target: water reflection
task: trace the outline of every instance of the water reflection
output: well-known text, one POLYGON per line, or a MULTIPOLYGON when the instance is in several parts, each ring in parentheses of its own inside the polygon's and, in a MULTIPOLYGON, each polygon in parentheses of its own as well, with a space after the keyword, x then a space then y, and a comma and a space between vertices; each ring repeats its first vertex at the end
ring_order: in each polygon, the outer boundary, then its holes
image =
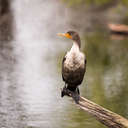
POLYGON ((13 29, 12 31, 13 21, 12 13, 11 11, 9 1, 6 0, 4 1, 1 0, 0 11, 0 19, 1 17, 0 26, 0 127, 3 128, 8 128, 12 127, 15 128, 19 127, 23 127, 25 126, 24 115, 24 109, 22 106, 22 105, 19 100, 19 92, 21 93, 18 89, 17 83, 16 72, 15 73, 16 59, 15 54, 13 50, 14 50, 12 38, 13 33, 12 35, 13 29))

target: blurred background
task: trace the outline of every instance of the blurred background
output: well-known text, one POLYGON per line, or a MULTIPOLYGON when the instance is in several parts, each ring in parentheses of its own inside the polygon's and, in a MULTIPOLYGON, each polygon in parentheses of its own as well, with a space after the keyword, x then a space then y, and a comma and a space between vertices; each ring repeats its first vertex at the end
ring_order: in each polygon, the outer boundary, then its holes
POLYGON ((85 112, 76 107, 70 98, 64 97, 63 100, 60 96, 60 90, 64 85, 61 76, 61 65, 62 59, 68 49, 69 51, 72 45, 71 41, 57 37, 57 33, 62 32, 66 32, 69 30, 76 30, 80 35, 82 43, 82 51, 87 55, 87 69, 83 83, 80 87, 81 95, 94 102, 102 106, 127 118, 128 118, 128 61, 128 40, 127 35, 119 34, 113 34, 107 24, 123 24, 128 25, 128 1, 126 0, 69 0, 4 0, 0 0, 0 127, 3 128, 86 128, 105 128, 105 127, 85 112))

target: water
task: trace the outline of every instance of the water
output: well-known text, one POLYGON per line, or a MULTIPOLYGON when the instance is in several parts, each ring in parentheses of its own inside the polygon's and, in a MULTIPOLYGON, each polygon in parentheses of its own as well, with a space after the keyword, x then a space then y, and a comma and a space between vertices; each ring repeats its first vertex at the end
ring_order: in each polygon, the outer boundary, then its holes
POLYGON ((81 30, 82 46, 82 50, 86 53, 87 59, 87 70, 85 79, 80 89, 81 91, 81 95, 127 118, 128 118, 128 103, 127 99, 128 93, 127 94, 128 89, 127 85, 128 81, 128 70, 127 66, 128 62, 127 48, 128 50, 127 40, 112 40, 108 32, 95 24, 94 24, 92 28, 92 24, 95 18, 91 18, 92 14, 88 12, 86 16, 81 18, 82 23, 78 25, 78 20, 73 20, 80 16, 80 12, 66 7, 66 5, 58 1, 44 0, 45 1, 39 0, 38 1, 32 0, 24 0, 20 1, 14 0, 12 4, 12 10, 13 14, 12 23, 8 26, 13 26, 13 29, 7 30, 10 32, 4 34, 6 38, 11 36, 9 33, 13 33, 13 38, 1 42, 0 63, 0 84, 1 87, 0 92, 0 127, 3 128, 66 128, 64 127, 73 128, 77 127, 82 128, 86 127, 89 128, 101 128, 105 127, 92 117, 83 111, 76 107, 74 103, 68 98, 60 99, 60 88, 62 88, 64 84, 61 77, 61 64, 62 58, 66 51, 70 49, 71 44, 67 43, 68 41, 56 36, 56 33, 66 31, 70 28, 79 31, 81 30), (69 18, 71 14, 74 18, 69 18), (86 25, 84 25, 84 21, 86 21, 86 25))

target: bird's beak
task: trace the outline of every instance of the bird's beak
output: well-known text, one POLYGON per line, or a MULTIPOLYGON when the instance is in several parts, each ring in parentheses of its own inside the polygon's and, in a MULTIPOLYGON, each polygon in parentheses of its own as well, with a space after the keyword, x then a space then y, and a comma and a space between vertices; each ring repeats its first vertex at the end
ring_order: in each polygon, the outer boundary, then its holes
POLYGON ((56 35, 65 37, 71 39, 72 39, 72 36, 67 33, 59 33, 56 35))

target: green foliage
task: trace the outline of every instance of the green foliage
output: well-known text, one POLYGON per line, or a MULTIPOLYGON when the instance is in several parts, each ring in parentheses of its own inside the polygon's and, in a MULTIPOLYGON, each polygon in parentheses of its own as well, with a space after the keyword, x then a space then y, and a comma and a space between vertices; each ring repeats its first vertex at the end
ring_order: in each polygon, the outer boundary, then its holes
POLYGON ((107 3, 111 2, 111 0, 62 0, 70 6, 75 6, 84 5, 82 4, 87 5, 94 5, 101 6, 99 5, 109 4, 107 3))
POLYGON ((72 6, 81 5, 83 2, 83 0, 62 0, 70 6, 72 6))
MULTIPOLYGON (((106 4, 109 4, 113 3, 113 0, 63 0, 68 6, 72 6, 73 7, 81 5, 86 5, 90 6, 93 5, 98 6, 102 6, 106 4)), ((120 4, 124 4, 122 5, 128 6, 128 0, 124 0, 117 2, 120 4)), ((115 2, 116 4, 116 1, 115 2)))
POLYGON ((128 6, 128 0, 122 0, 122 4, 128 6))

